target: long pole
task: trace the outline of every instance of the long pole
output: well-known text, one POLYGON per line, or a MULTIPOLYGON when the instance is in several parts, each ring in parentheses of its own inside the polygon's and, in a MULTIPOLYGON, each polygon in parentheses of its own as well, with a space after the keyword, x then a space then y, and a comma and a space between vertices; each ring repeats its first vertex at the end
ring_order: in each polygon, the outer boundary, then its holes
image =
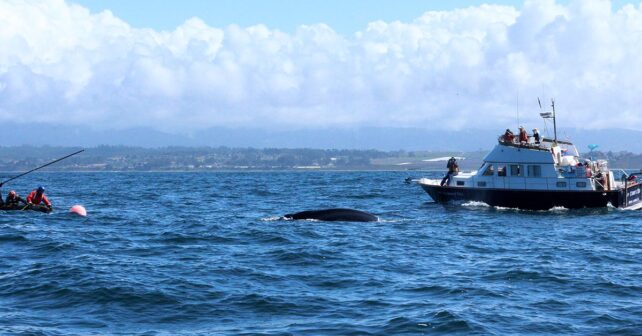
POLYGON ((556 124, 556 116, 555 109, 554 100, 552 100, 553 119, 554 123, 554 139, 555 143, 557 143, 557 139, 556 124))
POLYGON ((75 155, 80 153, 84 151, 84 149, 78 151, 55 160, 46 164, 30 170, 21 174, 20 174, 0 183, 0 187, 1 186, 8 182, 16 179, 23 176, 35 171, 41 169, 58 162, 75 155))
POLYGON ((517 127, 519 130, 519 91, 517 94, 517 127))

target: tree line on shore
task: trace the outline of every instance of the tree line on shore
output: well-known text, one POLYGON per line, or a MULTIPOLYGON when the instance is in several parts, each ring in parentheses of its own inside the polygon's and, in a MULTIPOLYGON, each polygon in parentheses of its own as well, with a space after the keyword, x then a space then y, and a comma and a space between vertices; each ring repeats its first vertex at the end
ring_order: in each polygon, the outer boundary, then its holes
MULTIPOLYGON (((151 148, 120 146, 100 146, 87 149, 81 154, 47 168, 51 171, 178 171, 189 170, 200 171, 245 169, 268 170, 297 169, 327 169, 398 170, 445 169, 445 161, 425 161, 431 159, 453 155, 467 157, 459 164, 465 169, 476 169, 482 161, 485 151, 472 152, 436 151, 385 151, 375 150, 262 148, 196 147, 173 147, 151 148)), ((0 171, 20 171, 27 170, 74 151, 79 148, 67 147, 33 146, 14 146, 12 147, 0 147, 0 171)), ((594 152, 590 155, 595 159, 607 159, 611 168, 638 169, 642 167, 642 154, 635 154, 627 152, 594 152)))

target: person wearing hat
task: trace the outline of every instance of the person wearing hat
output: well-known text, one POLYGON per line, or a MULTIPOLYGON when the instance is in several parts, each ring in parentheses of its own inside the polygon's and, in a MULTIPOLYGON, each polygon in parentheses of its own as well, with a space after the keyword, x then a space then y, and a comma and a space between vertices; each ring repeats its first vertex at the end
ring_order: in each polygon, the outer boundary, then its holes
POLYGON ((523 144, 529 143, 528 142, 528 135, 524 128, 525 127, 520 126, 519 129, 519 142, 523 144))
POLYGON ((9 207, 13 207, 27 204, 28 203, 13 190, 9 191, 9 192, 5 202, 5 206, 9 207))
POLYGON ((540 135, 537 128, 535 128, 534 127, 533 132, 534 143, 538 145, 540 144, 540 135))
POLYGON ((42 203, 49 208, 53 208, 51 203, 44 194, 45 188, 41 186, 38 187, 38 188, 34 190, 28 195, 26 200, 29 205, 40 205, 40 203, 42 203))
POLYGON ((511 129, 506 129, 505 133, 503 137, 504 142, 511 143, 512 143, 514 138, 514 134, 509 130, 511 129))

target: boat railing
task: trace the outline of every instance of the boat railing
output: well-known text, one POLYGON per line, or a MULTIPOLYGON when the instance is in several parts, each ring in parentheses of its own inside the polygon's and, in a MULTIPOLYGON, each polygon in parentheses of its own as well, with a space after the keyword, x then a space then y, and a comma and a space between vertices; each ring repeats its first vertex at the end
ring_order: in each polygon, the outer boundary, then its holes
POLYGON ((625 170, 617 168, 616 169, 612 169, 609 171, 616 173, 616 172, 619 173, 619 178, 615 178, 615 180, 619 180, 624 181, 628 178, 629 174, 625 170))
POLYGON ((556 140, 548 138, 542 138, 542 143, 551 143, 551 144, 555 143, 565 145, 573 145, 573 143, 567 141, 559 140, 556 141, 556 140))
MULTIPOLYGON (((626 186, 630 186, 635 185, 639 183, 637 178, 632 180, 629 179, 629 177, 634 174, 633 173, 629 174, 623 169, 611 169, 612 172, 616 172, 620 173, 620 174, 619 178, 615 178, 615 181, 619 181, 621 183, 626 186)), ((639 172, 642 173, 642 170, 639 172)))
POLYGON ((606 189, 603 183, 601 183, 598 179, 594 178, 593 180, 595 184, 599 186, 601 190, 606 190, 606 189))
POLYGON ((546 151, 550 150, 550 146, 546 146, 542 140, 540 143, 535 143, 534 137, 529 136, 527 142, 520 142, 516 136, 511 139, 507 139, 504 134, 498 137, 498 142, 503 145, 509 146, 526 148, 540 150, 546 150, 546 151))
POLYGON ((589 178, 594 175, 592 170, 587 170, 585 166, 566 165, 564 166, 559 166, 558 170, 562 177, 569 178, 589 178))

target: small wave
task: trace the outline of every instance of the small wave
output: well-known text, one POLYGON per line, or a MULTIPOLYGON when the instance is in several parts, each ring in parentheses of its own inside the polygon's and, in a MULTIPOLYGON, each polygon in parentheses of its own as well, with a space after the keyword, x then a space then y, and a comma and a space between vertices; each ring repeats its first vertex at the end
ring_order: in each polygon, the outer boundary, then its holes
POLYGON ((573 306, 569 304, 569 303, 555 299, 547 299, 545 300, 536 302, 530 305, 539 309, 545 309, 551 311, 560 311, 573 306))
POLYGON ((161 234, 161 238, 152 241, 165 244, 178 245, 186 245, 202 243, 228 243, 236 241, 234 239, 211 234, 204 234, 203 236, 185 235, 177 233, 171 232, 165 232, 161 234))
POLYGON ((353 288, 361 283, 353 279, 345 278, 340 278, 324 277, 320 278, 316 278, 307 280, 308 285, 320 288, 329 289, 335 290, 345 288, 353 288))
POLYGON ((559 321, 547 321, 545 324, 540 321, 526 323, 520 326, 519 330, 521 334, 526 334, 531 335, 531 334, 554 335, 572 335, 581 334, 575 326, 570 323, 563 322, 559 321))
POLYGON ((278 194, 267 190, 252 190, 249 192, 253 195, 259 196, 261 197, 278 196, 278 194))
POLYGON ((377 222, 382 223, 398 223, 407 222, 410 220, 400 219, 382 219, 382 218, 377 216, 377 222))
POLYGON ((547 272, 543 272, 531 270, 523 270, 515 269, 517 270, 500 271, 489 274, 483 277, 488 280, 524 281, 535 281, 544 282, 567 283, 569 279, 547 272))
POLYGON ((491 207, 487 203, 478 201, 469 201, 464 203, 463 202, 462 206, 467 207, 491 207))
POLYGON ((243 235, 253 240, 253 241, 264 244, 288 244, 293 242, 284 236, 280 231, 266 231, 253 229, 243 235))
POLYGON ((272 296, 255 293, 250 294, 232 295, 222 300, 222 303, 232 306, 236 306, 244 310, 250 310, 256 312, 275 314, 291 314, 299 310, 303 310, 308 311, 309 307, 304 306, 300 306, 289 300, 283 298, 272 296))
POLYGON ((636 295, 642 292, 642 286, 630 284, 626 284, 618 283, 614 281, 609 279, 603 278, 602 281, 595 284, 594 290, 604 290, 612 295, 616 295, 624 297, 629 297, 633 295, 636 295))
POLYGON ((406 291, 418 293, 444 294, 448 294, 452 292, 452 288, 436 285, 424 285, 420 286, 403 289, 406 291))
POLYGON ((384 332, 391 335, 398 334, 414 334, 437 333, 464 333, 477 331, 469 322, 446 310, 435 312, 429 320, 418 321, 404 317, 397 317, 390 320, 388 322, 384 327, 384 332))
POLYGON ((388 321, 386 325, 383 327, 385 334, 391 335, 400 334, 418 334, 427 332, 429 328, 431 329, 435 327, 432 322, 417 321, 404 317, 397 317, 388 321))
POLYGON ((0 243, 11 242, 28 242, 28 240, 25 236, 17 234, 7 234, 3 235, 0 235, 0 243))
POLYGON ((394 305, 394 304, 386 300, 378 299, 367 299, 359 301, 359 305, 362 306, 370 308, 368 309, 379 308, 384 308, 389 307, 394 305))
POLYGON ((625 319, 619 318, 610 314, 602 314, 602 315, 588 319, 587 322, 592 325, 597 325, 599 326, 607 324, 610 325, 616 325, 625 324, 630 322, 632 322, 625 319))
POLYGON ((360 194, 358 195, 353 195, 343 196, 343 198, 352 199, 364 200, 373 199, 378 199, 386 196, 382 194, 360 194))
POLYGON ((104 286, 82 291, 76 290, 79 297, 83 298, 82 302, 86 302, 89 300, 103 304, 119 304, 137 311, 143 310, 154 309, 153 307, 164 306, 178 306, 181 302, 178 298, 158 289, 148 289, 143 286, 139 287, 127 286, 104 286))
POLYGON ((163 291, 156 289, 148 289, 143 286, 137 287, 128 285, 122 286, 109 286, 105 283, 101 285, 81 281, 72 283, 54 282, 50 284, 31 287, 27 292, 23 293, 24 297, 20 302, 25 307, 45 307, 52 309, 93 305, 110 306, 114 309, 138 313, 143 315, 148 314, 154 314, 160 307, 177 308, 181 306, 180 299, 163 291))
POLYGON ((440 311, 434 314, 433 330, 437 332, 468 332, 474 330, 470 324, 456 314, 452 313, 447 310, 443 310, 445 311, 440 311))
POLYGON ((510 207, 496 206, 492 206, 484 202, 478 201, 466 201, 460 205, 464 207, 475 208, 491 208, 498 211, 504 211, 527 212, 566 212, 570 210, 570 209, 560 206, 556 206, 550 209, 544 210, 533 210, 510 207))
POLYGON ((62 252, 67 250, 71 250, 75 248, 75 244, 66 242, 45 242, 45 243, 37 245, 34 249, 34 250, 42 252, 51 253, 62 252))
POLYGON ((327 261, 336 259, 333 253, 325 251, 309 251, 300 249, 294 250, 277 249, 268 253, 268 255, 282 263, 290 265, 298 265, 302 266, 317 265, 327 262, 327 261))
POLYGON ((274 216, 272 217, 268 217, 259 219, 262 221, 269 222, 273 221, 288 220, 294 220, 290 218, 285 218, 281 216, 274 216))
POLYGON ((322 222, 322 221, 317 219, 307 218, 308 219, 304 219, 304 221, 313 222, 322 222))
POLYGON ((290 244, 293 242, 292 241, 285 237, 278 235, 266 235, 268 236, 261 237, 258 241, 264 244, 273 244, 277 245, 286 244, 290 244))

